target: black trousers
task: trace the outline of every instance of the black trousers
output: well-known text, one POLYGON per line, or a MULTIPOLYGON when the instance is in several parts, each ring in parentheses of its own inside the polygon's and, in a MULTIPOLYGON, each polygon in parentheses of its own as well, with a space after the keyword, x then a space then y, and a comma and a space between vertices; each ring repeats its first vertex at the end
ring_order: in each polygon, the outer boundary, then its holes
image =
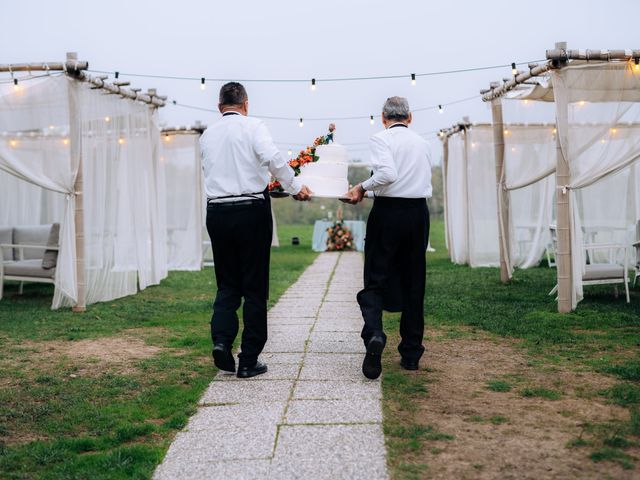
POLYGON ((212 246, 217 284, 217 292, 213 306, 213 313, 211 321, 211 333, 213 343, 223 343, 231 347, 239 331, 239 321, 237 313, 243 299, 243 329, 239 362, 240 366, 253 366, 267 341, 267 304, 269 284, 269 265, 273 226, 269 197, 265 194, 265 199, 246 205, 220 204, 210 203, 208 206, 206 223, 212 246))
POLYGON ((425 350, 422 344, 424 333, 424 303, 426 268, 426 251, 429 233, 429 212, 425 199, 412 199, 381 197, 376 197, 367 224, 365 246, 364 289, 358 293, 357 297, 364 320, 364 325, 361 336, 366 346, 373 335, 380 335, 387 341, 383 331, 382 316, 383 310, 401 312, 400 328, 401 340, 398 349, 402 357, 408 360, 419 360, 425 350))

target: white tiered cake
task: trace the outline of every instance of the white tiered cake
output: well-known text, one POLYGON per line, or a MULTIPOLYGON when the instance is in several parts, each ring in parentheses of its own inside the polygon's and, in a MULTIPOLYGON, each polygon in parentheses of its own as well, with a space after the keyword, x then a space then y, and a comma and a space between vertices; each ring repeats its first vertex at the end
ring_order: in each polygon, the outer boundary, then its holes
POLYGON ((316 148, 315 154, 320 158, 315 162, 309 163, 303 166, 298 177, 301 183, 307 186, 312 191, 312 195, 316 197, 328 197, 337 198, 343 196, 348 191, 349 187, 347 176, 348 174, 348 158, 347 149, 343 146, 335 144, 329 144, 327 145, 321 145, 316 148))

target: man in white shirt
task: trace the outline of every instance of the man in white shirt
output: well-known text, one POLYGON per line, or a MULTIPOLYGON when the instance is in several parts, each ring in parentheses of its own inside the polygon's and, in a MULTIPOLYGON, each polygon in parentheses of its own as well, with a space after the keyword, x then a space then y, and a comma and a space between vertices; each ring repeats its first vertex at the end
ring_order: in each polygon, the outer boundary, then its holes
POLYGON ((372 175, 369 179, 353 187, 347 194, 353 204, 360 202, 368 191, 373 193, 374 204, 368 218, 365 243, 364 287, 357 297, 365 323, 361 335, 367 348, 362 368, 366 378, 375 379, 381 374, 381 355, 386 342, 382 321, 382 310, 402 312, 400 326, 401 341, 399 347, 402 367, 408 370, 417 370, 419 360, 423 353, 424 317, 424 302, 426 267, 425 253, 428 244, 429 226, 429 215, 426 199, 431 196, 431 159, 428 142, 408 128, 412 118, 407 99, 400 97, 391 97, 384 103, 382 119, 385 129, 370 139, 372 175))
POLYGON ((218 106, 223 117, 206 129, 200 140, 204 174, 204 186, 208 201, 206 223, 212 246, 217 284, 217 290, 211 322, 214 364, 222 370, 236 372, 235 361, 231 349, 239 329, 238 309, 243 298, 243 330, 237 377, 248 378, 267 372, 267 366, 257 360, 267 340, 267 306, 270 250, 273 228, 269 195, 267 189, 271 174, 298 200, 309 200, 311 192, 295 178, 293 170, 275 145, 263 121, 248 116, 248 98, 245 88, 240 83, 232 82, 221 87, 218 106))

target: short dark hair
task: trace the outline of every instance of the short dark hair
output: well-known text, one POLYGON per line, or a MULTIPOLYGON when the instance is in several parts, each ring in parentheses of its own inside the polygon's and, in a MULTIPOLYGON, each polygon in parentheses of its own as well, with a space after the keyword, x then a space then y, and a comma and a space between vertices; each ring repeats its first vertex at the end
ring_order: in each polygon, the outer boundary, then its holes
POLYGON ((219 97, 219 105, 242 105, 248 98, 247 92, 243 85, 237 82, 229 82, 222 86, 220 90, 219 97))

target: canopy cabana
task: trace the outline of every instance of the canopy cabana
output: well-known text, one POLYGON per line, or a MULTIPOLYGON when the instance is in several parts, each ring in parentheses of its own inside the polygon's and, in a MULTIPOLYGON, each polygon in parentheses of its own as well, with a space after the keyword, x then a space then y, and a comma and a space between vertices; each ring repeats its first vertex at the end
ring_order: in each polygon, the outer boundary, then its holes
POLYGON ((164 208, 157 207, 166 203, 165 173, 159 155, 160 133, 157 118, 157 107, 164 105, 164 99, 151 90, 145 94, 125 87, 127 82, 108 84, 103 76, 95 78, 86 74, 87 62, 78 62, 76 54, 68 54, 66 63, 2 65, 0 71, 11 75, 0 87, 0 190, 3 201, 0 205, 0 224, 13 225, 56 221, 61 224, 52 308, 70 306, 82 312, 87 304, 121 297, 160 282, 167 274, 167 232, 164 208), (30 72, 28 76, 18 77, 15 72, 30 72))
MULTIPOLYGON (((510 92, 519 99, 548 102, 554 101, 557 128, 556 143, 556 179, 558 308, 561 313, 574 310, 583 296, 582 286, 586 263, 586 257, 583 247, 584 234, 597 235, 597 230, 589 234, 584 226, 594 223, 594 212, 620 231, 623 238, 632 233, 640 212, 637 191, 637 169, 635 165, 640 157, 640 136, 635 128, 640 116, 640 50, 567 50, 565 44, 557 44, 556 49, 547 51, 547 64, 529 66, 529 71, 520 73, 502 84, 494 83, 489 90, 483 91, 483 100, 492 102, 496 170, 498 174, 499 184, 504 185, 505 172, 504 161, 506 153, 501 98, 510 92), (616 179, 629 187, 602 190, 605 182, 616 179), (543 81, 532 83, 532 78, 543 76, 543 81), (630 128, 620 128, 626 124, 630 128)), ((508 251, 504 248, 507 231, 503 229, 498 232, 501 237, 501 276, 504 282, 508 280, 508 251)), ((498 188, 498 199, 502 218, 508 217, 506 189, 498 188)))

